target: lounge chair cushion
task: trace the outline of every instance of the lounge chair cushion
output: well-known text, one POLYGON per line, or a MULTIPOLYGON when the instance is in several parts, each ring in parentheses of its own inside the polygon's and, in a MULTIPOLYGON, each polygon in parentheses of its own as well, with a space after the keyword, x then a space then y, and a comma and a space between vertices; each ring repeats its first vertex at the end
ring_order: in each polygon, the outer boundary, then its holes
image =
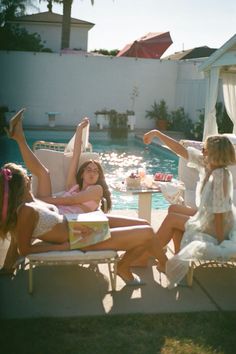
POLYGON ((75 262, 101 260, 109 258, 117 257, 117 252, 112 250, 96 251, 88 251, 84 252, 79 250, 72 250, 68 251, 55 251, 39 253, 31 254, 26 257, 31 261, 46 262, 64 262, 68 261, 70 263, 75 262))
MULTIPOLYGON (((62 152, 53 150, 45 149, 39 149, 35 151, 35 154, 44 165, 49 169, 51 178, 52 186, 52 193, 57 193, 65 190, 66 177, 68 172, 69 164, 72 154, 65 154, 62 152)), ((94 152, 85 152, 81 154, 80 162, 78 167, 86 161, 91 159, 94 160, 99 161, 99 154, 94 152)), ((33 175, 32 189, 34 193, 37 189, 37 179, 33 175)))

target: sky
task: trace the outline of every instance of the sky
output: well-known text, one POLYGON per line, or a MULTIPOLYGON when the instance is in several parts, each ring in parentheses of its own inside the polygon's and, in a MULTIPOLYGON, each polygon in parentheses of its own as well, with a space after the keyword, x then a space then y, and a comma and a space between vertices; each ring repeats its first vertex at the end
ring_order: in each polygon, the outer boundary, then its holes
MULTIPOLYGON (((94 23, 96 25, 89 31, 88 40, 88 50, 91 51, 95 49, 121 49, 127 44, 132 42, 150 32, 165 32, 169 30, 173 43, 166 51, 163 56, 175 53, 175 52, 202 46, 207 46, 213 48, 219 48, 236 33, 236 0, 95 0, 93 7, 90 0, 73 0, 72 13, 71 17, 94 23)), ((63 14, 62 6, 53 3, 53 12, 63 14)), ((40 12, 47 11, 47 3, 42 0, 39 6, 40 12)))

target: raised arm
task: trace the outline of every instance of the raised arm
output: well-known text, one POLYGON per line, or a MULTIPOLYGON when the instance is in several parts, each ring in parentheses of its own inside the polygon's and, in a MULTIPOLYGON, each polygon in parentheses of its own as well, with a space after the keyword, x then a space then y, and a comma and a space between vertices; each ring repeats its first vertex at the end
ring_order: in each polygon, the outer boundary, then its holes
POLYGON ((46 201, 45 202, 59 206, 60 205, 76 205, 81 204, 85 202, 93 200, 93 201, 97 201, 99 203, 103 195, 103 190, 101 186, 99 185, 91 185, 85 190, 81 191, 78 193, 74 195, 70 196, 61 196, 45 197, 40 199, 44 201, 46 201))
POLYGON ((67 175, 66 184, 66 190, 68 190, 74 186, 77 182, 76 181, 76 177, 78 166, 79 160, 81 155, 82 139, 82 132, 85 127, 89 124, 89 120, 86 116, 78 125, 76 129, 76 130, 73 153, 70 163, 67 175))
POLYGON ((159 138, 165 145, 169 148, 177 155, 182 157, 186 159, 188 159, 188 153, 186 148, 177 141, 173 139, 165 134, 158 130, 152 130, 144 134, 143 140, 145 144, 150 144, 155 137, 159 138))

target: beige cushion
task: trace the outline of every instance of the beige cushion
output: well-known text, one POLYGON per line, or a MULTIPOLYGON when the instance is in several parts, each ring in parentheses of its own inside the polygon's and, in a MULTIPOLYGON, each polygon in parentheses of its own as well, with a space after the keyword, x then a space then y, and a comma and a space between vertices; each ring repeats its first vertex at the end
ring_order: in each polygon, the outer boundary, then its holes
POLYGON ((105 250, 89 251, 85 252, 78 250, 71 250, 69 251, 53 251, 41 253, 30 254, 26 257, 31 261, 48 262, 69 262, 69 263, 81 261, 87 261, 102 260, 112 258, 116 258, 117 256, 117 252, 112 250, 105 250))
MULTIPOLYGON (((45 166, 45 167, 49 169, 51 178, 52 186, 52 193, 57 193, 65 190, 65 186, 67 173, 69 166, 70 160, 73 154, 65 154, 62 152, 53 150, 45 149, 39 149, 35 151, 35 154, 38 158, 45 166)), ((82 153, 80 159, 79 166, 86 161, 91 159, 94 160, 99 161, 99 154, 94 152, 86 152, 82 153)), ((37 187, 37 178, 33 175, 32 184, 32 189, 35 194, 37 187)))

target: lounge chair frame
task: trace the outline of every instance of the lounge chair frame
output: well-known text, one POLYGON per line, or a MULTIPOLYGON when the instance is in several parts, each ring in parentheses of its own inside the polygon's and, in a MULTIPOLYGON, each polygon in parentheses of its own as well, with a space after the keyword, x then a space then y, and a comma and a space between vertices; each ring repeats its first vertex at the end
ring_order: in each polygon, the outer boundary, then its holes
POLYGON ((29 277, 28 290, 31 295, 33 292, 34 283, 33 272, 34 268, 41 266, 76 265, 80 265, 91 264, 95 265, 98 270, 98 265, 105 263, 108 265, 109 276, 111 285, 112 292, 116 290, 117 269, 117 265, 119 258, 117 252, 112 250, 96 251, 89 251, 85 252, 78 250, 72 251, 60 251, 34 254, 30 254, 27 258, 29 261, 29 277))

